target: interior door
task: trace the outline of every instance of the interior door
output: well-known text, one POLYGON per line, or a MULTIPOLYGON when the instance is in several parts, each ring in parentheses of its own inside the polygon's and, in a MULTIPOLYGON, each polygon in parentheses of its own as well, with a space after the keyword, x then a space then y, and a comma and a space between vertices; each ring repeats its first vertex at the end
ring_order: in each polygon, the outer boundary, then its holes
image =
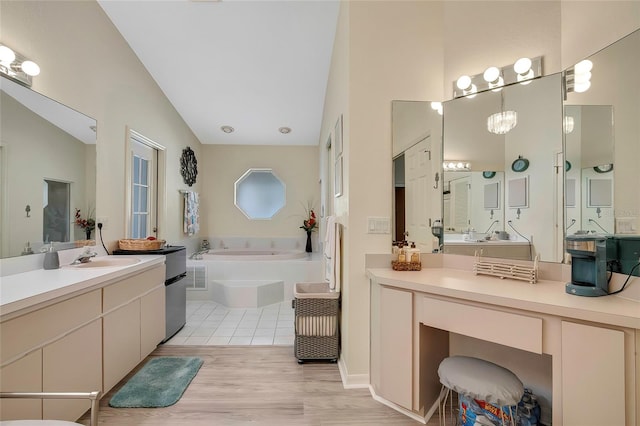
POLYGON ((417 247, 424 252, 431 252, 432 242, 432 236, 429 222, 430 204, 428 181, 429 176, 431 176, 431 143, 429 135, 405 151, 405 223, 407 235, 407 241, 415 242, 417 247))

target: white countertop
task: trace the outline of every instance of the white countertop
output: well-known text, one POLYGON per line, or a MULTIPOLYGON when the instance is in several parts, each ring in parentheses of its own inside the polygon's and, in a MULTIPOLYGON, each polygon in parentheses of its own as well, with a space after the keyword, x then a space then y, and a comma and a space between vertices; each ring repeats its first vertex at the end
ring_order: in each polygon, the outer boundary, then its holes
MULTIPOLYGON (((15 316, 23 311, 27 312, 55 302, 60 299, 90 291, 103 286, 115 280, 119 280, 128 275, 142 271, 159 264, 163 264, 165 257, 161 255, 133 255, 129 256, 116 256, 120 258, 130 257, 140 259, 139 263, 123 266, 88 268, 63 267, 53 270, 39 269, 7 276, 0 277, 0 320, 4 320, 15 316)), ((98 260, 104 257, 97 257, 92 260, 98 260)))
POLYGON ((616 296, 588 297, 571 295, 565 292, 565 283, 559 281, 539 280, 535 285, 524 281, 505 279, 476 274, 470 271, 444 268, 426 268, 419 271, 395 271, 389 268, 373 268, 368 270, 369 277, 381 284, 411 290, 486 304, 499 306, 618 326, 640 329, 640 302, 616 296))

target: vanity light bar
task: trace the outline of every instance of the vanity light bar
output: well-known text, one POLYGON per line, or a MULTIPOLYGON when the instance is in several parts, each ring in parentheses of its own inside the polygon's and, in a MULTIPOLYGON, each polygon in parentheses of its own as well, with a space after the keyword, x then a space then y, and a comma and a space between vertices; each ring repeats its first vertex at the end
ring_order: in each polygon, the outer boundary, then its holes
POLYGON ((524 84, 528 84, 531 80, 542 76, 542 55, 531 59, 527 58, 521 58, 513 64, 502 67, 490 66, 483 73, 470 76, 464 75, 453 82, 453 98, 465 96, 471 98, 477 93, 489 90, 498 91, 505 85, 516 83, 524 84))
POLYGON ((28 87, 31 87, 32 83, 32 77, 37 76, 40 72, 40 67, 35 63, 14 50, 3 44, 0 44, 0 74, 16 82, 28 87))
POLYGON ((445 160, 443 163, 443 170, 446 171, 470 171, 471 169, 471 164, 468 162, 463 161, 445 160))

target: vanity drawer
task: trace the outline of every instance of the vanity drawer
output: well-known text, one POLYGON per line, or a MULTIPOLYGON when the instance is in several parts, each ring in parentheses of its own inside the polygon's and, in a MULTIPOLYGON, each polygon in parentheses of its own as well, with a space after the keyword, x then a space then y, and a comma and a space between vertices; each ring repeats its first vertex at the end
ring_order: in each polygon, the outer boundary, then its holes
POLYGON ((66 300, 36 311, 2 323, 0 327, 0 359, 4 362, 11 358, 58 338, 65 333, 74 328, 99 317, 101 305, 100 290, 96 290, 91 292, 66 300))
POLYGON ((540 354, 542 353, 542 319, 452 302, 424 297, 422 314, 420 322, 428 326, 520 349, 540 354))
POLYGON ((143 295, 159 285, 164 285, 165 276, 164 278, 165 271, 164 264, 128 278, 103 288, 103 304, 102 309, 103 313, 108 312, 143 295))

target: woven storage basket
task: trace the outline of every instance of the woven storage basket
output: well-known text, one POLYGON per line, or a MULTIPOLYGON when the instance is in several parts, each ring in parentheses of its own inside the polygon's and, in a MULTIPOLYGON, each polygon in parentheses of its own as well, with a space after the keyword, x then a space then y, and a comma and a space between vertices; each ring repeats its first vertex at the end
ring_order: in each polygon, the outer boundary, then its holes
POLYGON ((398 271, 420 271, 421 269, 421 262, 406 262, 392 261, 392 269, 398 271))
POLYGON ((339 299, 305 298, 295 298, 295 335, 294 350, 297 360, 313 360, 326 359, 337 361, 339 354, 339 326, 338 322, 339 304, 339 299))
POLYGON ((157 250, 163 248, 166 240, 158 240, 136 239, 120 239, 118 242, 119 248, 122 250, 135 250, 139 251, 148 250, 157 250))

